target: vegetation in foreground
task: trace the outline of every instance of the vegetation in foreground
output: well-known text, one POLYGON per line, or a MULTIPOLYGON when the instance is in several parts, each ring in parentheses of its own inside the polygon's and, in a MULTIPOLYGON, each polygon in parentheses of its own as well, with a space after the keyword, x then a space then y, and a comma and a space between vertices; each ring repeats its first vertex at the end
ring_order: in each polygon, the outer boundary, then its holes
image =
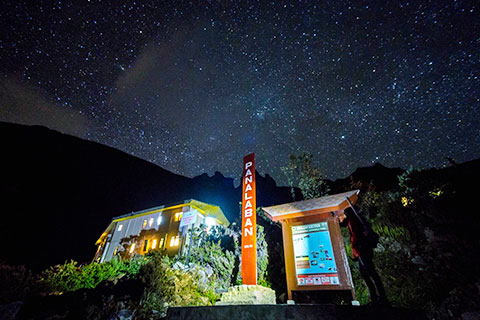
MULTIPOLYGON (((204 306, 213 305, 220 297, 220 293, 226 290, 229 286, 242 283, 239 271, 240 251, 237 230, 220 227, 216 227, 207 232, 202 228, 195 229, 193 244, 188 264, 185 257, 169 257, 159 250, 152 250, 147 255, 124 259, 118 257, 106 263, 92 263, 81 265, 72 260, 60 265, 55 265, 35 276, 28 270, 23 267, 17 267, 1 264, 0 271, 3 286, 0 292, 0 305, 7 305, 23 300, 23 306, 18 314, 19 318, 39 319, 47 317, 64 318, 72 316, 91 319, 101 319, 118 316, 134 317, 138 319, 152 319, 164 317, 169 306, 204 306)), ((268 285, 265 280, 266 268, 268 264, 266 244, 262 227, 259 227, 259 282, 268 285)))

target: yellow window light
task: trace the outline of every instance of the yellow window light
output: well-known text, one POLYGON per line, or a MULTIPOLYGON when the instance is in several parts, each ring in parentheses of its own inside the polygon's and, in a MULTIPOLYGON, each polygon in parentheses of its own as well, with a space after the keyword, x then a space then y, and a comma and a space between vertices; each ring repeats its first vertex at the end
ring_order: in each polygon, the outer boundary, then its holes
POLYGON ((177 212, 176 214, 175 212, 174 221, 180 221, 182 216, 183 212, 177 212))
POLYGON ((147 225, 147 220, 143 220, 143 223, 142 228, 145 228, 147 225))
POLYGON ((115 256, 116 255, 118 250, 118 246, 117 245, 114 251, 113 256, 115 256))
POLYGON ((162 215, 160 214, 157 219, 157 226, 161 224, 162 220, 162 215))
POLYGON ((150 248, 155 249, 157 244, 157 239, 153 239, 152 243, 152 247, 150 248))
POLYGON ((135 243, 131 244, 130 248, 129 253, 133 253, 133 252, 135 248, 135 243))
POLYGON ((160 247, 160 250, 163 246, 165 239, 164 238, 160 239, 159 249, 160 247))
POLYGON ((177 246, 179 245, 180 237, 181 236, 176 235, 178 236, 175 236, 171 237, 170 243, 170 247, 177 246))

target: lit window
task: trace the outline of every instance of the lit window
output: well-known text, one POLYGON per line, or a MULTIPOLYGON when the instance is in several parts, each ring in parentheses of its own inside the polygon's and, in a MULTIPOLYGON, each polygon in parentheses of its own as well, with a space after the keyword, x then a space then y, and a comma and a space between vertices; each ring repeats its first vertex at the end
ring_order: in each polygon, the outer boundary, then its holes
POLYGON ((177 212, 176 214, 175 212, 174 221, 180 221, 182 216, 182 212, 177 212))
POLYGON ((154 218, 150 218, 149 221, 149 227, 151 227, 152 226, 154 222, 154 218))
POLYGON ((115 256, 116 255, 118 250, 118 246, 117 245, 114 251, 113 256, 115 256))
POLYGON ((121 231, 123 229, 123 225, 121 223, 118 227, 117 231, 121 231))
POLYGON ((163 238, 161 239, 160 240, 159 249, 162 249, 164 244, 164 240, 166 239, 163 238))
POLYGON ((162 215, 160 214, 157 219, 157 225, 160 225, 162 221, 162 215))
POLYGON ((157 239, 153 239, 152 243, 152 247, 150 248, 155 249, 157 244, 157 239))
POLYGON ((143 223, 142 228, 145 228, 147 225, 147 220, 143 220, 143 223))
POLYGON ((177 246, 179 245, 180 237, 181 236, 175 236, 171 238, 170 243, 170 247, 177 246))
POLYGON ((148 240, 145 240, 144 243, 143 250, 144 252, 147 251, 148 247, 148 240))
POLYGON ((216 223, 215 218, 211 217, 207 217, 205 220, 205 224, 206 224, 208 228, 210 228, 216 225, 216 223))
POLYGON ((135 247, 135 243, 131 244, 130 248, 129 253, 132 253, 134 251, 135 247))

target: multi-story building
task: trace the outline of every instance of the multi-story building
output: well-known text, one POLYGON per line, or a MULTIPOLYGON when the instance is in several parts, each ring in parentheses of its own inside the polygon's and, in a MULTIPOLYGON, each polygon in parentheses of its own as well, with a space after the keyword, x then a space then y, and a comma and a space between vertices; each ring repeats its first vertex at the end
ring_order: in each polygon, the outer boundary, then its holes
POLYGON ((93 261, 102 262, 111 260, 114 256, 119 255, 127 258, 139 254, 143 255, 150 250, 161 250, 172 256, 179 253, 184 254, 191 240, 192 228, 203 226, 207 228, 217 225, 229 226, 229 222, 220 207, 191 199, 179 204, 168 206, 161 206, 124 215, 113 218, 109 225, 96 242, 98 249, 93 261))

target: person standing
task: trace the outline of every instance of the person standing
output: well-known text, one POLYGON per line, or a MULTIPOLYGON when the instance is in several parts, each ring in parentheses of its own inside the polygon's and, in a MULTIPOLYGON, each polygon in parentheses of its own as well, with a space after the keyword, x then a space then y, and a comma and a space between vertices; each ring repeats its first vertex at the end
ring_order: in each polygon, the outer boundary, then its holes
POLYGON ((370 225, 357 214, 352 207, 348 207, 345 211, 338 214, 341 227, 348 227, 349 231, 352 250, 353 260, 358 261, 359 271, 368 288, 370 296, 371 304, 389 305, 384 286, 382 281, 377 271, 373 262, 374 253, 373 249, 377 246, 379 237, 377 233, 374 232, 370 225))

